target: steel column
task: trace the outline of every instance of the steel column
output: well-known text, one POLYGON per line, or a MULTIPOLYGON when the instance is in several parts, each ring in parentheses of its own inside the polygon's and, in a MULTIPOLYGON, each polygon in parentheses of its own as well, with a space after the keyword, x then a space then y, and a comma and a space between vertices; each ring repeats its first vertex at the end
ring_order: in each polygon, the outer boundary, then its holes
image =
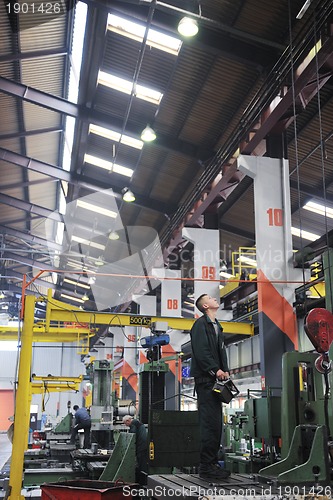
POLYGON ((293 268, 293 255, 291 229, 291 220, 288 160, 249 156, 240 156, 238 160, 238 166, 241 171, 254 179, 255 220, 256 228, 256 256, 257 262, 259 326, 260 341, 261 369, 264 385, 274 387, 281 387, 282 381, 282 353, 298 348, 296 317, 293 309, 294 295, 294 290, 302 279, 302 274, 301 270, 293 268))
POLYGON ((9 500, 24 500, 24 496, 21 495, 24 454, 28 444, 28 437, 30 413, 31 393, 30 381, 32 356, 33 330, 34 318, 35 300, 35 296, 26 296, 25 301, 25 311, 21 341, 21 348, 18 377, 18 383, 16 395, 16 402, 14 422, 14 431, 9 483, 9 492, 10 490, 9 500))

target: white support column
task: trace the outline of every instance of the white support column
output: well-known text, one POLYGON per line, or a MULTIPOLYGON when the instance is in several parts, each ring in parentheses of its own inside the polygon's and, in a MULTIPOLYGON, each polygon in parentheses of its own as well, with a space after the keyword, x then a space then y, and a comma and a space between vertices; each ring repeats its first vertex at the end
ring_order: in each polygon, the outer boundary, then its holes
POLYGON ((300 286, 294 282, 302 279, 299 269, 293 269, 292 258, 291 211, 290 204, 289 169, 287 160, 262 157, 246 156, 240 156, 237 161, 239 170, 253 178, 254 182, 255 221, 256 231, 256 248, 258 291, 259 325, 261 352, 261 366, 263 382, 271 386, 280 386, 282 382, 281 375, 282 354, 286 351, 297 348, 298 344, 296 318, 293 307, 295 286, 300 286))
POLYGON ((161 279, 161 316, 177 317, 181 317, 181 270, 157 269, 153 269, 153 275, 161 279))
MULTIPOLYGON (((219 231, 217 230, 194 228, 184 228, 182 231, 182 236, 194 244, 194 292, 196 300, 201 294, 207 294, 215 297, 220 303, 219 284, 220 254, 219 251, 219 231)), ((194 313, 199 314, 198 309, 194 313)))

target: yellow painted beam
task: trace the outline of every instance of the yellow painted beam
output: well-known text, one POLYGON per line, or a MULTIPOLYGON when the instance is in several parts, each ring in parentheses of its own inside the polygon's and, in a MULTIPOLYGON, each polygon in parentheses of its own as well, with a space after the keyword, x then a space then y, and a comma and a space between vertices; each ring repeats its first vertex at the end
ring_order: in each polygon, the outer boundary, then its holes
MULTIPOLYGON (((60 342, 74 342, 78 341, 78 338, 84 336, 92 337, 95 333, 88 328, 79 328, 64 326, 63 324, 58 327, 50 327, 47 332, 45 325, 34 325, 33 330, 33 342, 49 342, 53 343, 60 342)), ((18 334, 18 328, 9 326, 0 326, 0 341, 13 341, 17 340, 18 334)))
POLYGON ((31 393, 30 380, 30 374, 32 359, 32 352, 33 332, 35 301, 35 296, 25 296, 25 312, 21 340, 21 347, 17 389, 16 393, 14 423, 14 431, 10 472, 9 487, 9 500, 24 500, 24 496, 21 495, 23 466, 24 460, 24 453, 28 445, 28 437, 30 414, 31 393))
POLYGON ((31 384, 32 394, 43 394, 47 392, 55 392, 74 391, 78 392, 80 389, 80 385, 83 379, 83 375, 76 377, 71 377, 51 376, 53 375, 45 376, 39 376, 33 375, 31 384))
POLYGON ((33 375, 32 380, 34 382, 49 382, 70 383, 76 383, 80 384, 81 383, 83 379, 83 375, 81 375, 77 377, 55 376, 50 375, 48 376, 39 376, 33 375))
POLYGON ((41 394, 53 392, 66 392, 73 391, 78 392, 80 389, 80 383, 64 384, 66 383, 56 382, 50 382, 45 384, 42 382, 32 382, 31 384, 31 388, 32 394, 41 394))
MULTIPOLYGON (((53 303, 50 313, 51 320, 62 321, 67 323, 76 321, 81 322, 86 322, 93 317, 93 323, 96 324, 114 326, 141 326, 148 327, 155 322, 166 322, 169 328, 173 329, 189 331, 194 323, 195 318, 184 318, 148 316, 134 315, 118 313, 117 314, 98 312, 79 311, 74 313, 71 310, 53 309, 53 303)), ((253 324, 249 323, 220 321, 221 327, 222 325, 225 334, 232 334, 253 335, 254 331, 253 324)))
MULTIPOLYGON (((47 301, 46 316, 46 331, 51 321, 62 322, 66 322, 66 324, 80 325, 85 324, 94 324, 114 326, 142 326, 149 327, 152 323, 160 321, 168 323, 168 328, 189 331, 194 323, 195 318, 186 318, 164 317, 135 315, 119 313, 115 314, 107 312, 89 311, 84 311, 77 307, 62 302, 53 298, 47 301)), ((219 321, 222 326, 225 334, 231 334, 254 335, 254 325, 250 323, 231 322, 219 321)))

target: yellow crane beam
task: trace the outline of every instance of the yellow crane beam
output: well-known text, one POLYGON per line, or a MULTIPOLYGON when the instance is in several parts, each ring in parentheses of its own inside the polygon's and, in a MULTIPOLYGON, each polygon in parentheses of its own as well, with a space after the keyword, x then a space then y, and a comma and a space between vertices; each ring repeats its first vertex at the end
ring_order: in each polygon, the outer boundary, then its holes
MULTIPOLYGON (((96 333, 87 328, 81 328, 69 327, 62 325, 55 327, 51 327, 46 330, 45 326, 37 325, 33 325, 33 342, 48 342, 52 343, 63 342, 75 342, 82 338, 82 336, 86 337, 91 337, 96 333)), ((13 341, 17 340, 18 334, 18 328, 10 326, 0 326, 0 341, 13 341)))
POLYGON ((37 376, 33 375, 31 385, 32 394, 44 394, 47 392, 59 392, 74 391, 78 392, 80 389, 80 385, 83 379, 83 375, 76 377, 46 376, 48 377, 37 376))
MULTIPOLYGON (((182 330, 189 331, 197 318, 183 318, 159 316, 146 316, 129 314, 92 311, 84 311, 80 309, 52 298, 47 303, 45 328, 47 332, 52 322, 63 322, 67 324, 77 325, 84 324, 119 326, 139 326, 148 327, 157 322, 166 322, 170 329, 182 330)), ((238 334, 250 336, 254 334, 254 325, 250 323, 219 321, 225 334, 238 334)))

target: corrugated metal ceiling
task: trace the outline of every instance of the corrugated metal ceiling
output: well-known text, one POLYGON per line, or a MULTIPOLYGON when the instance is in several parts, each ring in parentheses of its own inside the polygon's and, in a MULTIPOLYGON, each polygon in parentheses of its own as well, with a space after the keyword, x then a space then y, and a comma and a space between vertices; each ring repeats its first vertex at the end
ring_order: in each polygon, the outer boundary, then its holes
MULTIPOLYGON (((262 0, 231 1, 203 0, 201 4, 202 22, 197 40, 184 40, 178 57, 147 46, 106 30, 107 12, 99 3, 89 4, 87 29, 79 92, 79 107, 75 108, 76 117, 75 136, 70 177, 61 176, 68 202, 104 188, 112 188, 123 224, 148 226, 160 233, 173 233, 180 224, 173 216, 181 209, 192 189, 197 191, 193 207, 204 191, 209 192, 211 179, 205 183, 204 178, 217 153, 232 143, 233 133, 245 127, 244 117, 257 90, 265 93, 265 79, 291 40, 296 43, 297 35, 311 19, 312 10, 299 22, 294 19, 303 4, 302 0, 292 1, 290 14, 287 0, 279 0, 271 4, 262 0), (156 105, 96 83, 100 69, 139 84, 149 86, 164 94, 160 104, 156 105), (88 133, 89 123, 95 123, 138 138, 142 129, 149 123, 157 132, 157 141, 140 150, 88 133), (134 169, 133 177, 129 178, 84 162, 85 153, 134 169), (121 201, 122 188, 130 188, 138 198, 132 206, 121 201), (293 31, 289 35, 289 14, 293 31)), ((0 125, 0 147, 28 158, 61 168, 64 136, 65 113, 61 112, 54 101, 48 100, 47 108, 28 101, 23 92, 17 97, 15 81, 50 96, 67 97, 70 64, 69 55, 73 21, 71 12, 38 24, 30 15, 19 17, 20 29, 17 34, 11 30, 2 4, 0 9, 0 75, 13 83, 9 95, 0 89, 0 104, 5 118, 0 125)), ((299 217, 299 202, 307 201, 312 188, 324 195, 322 178, 325 173, 327 194, 332 195, 331 141, 327 141, 324 158, 319 148, 307 161, 302 161, 332 130, 332 89, 329 83, 321 91, 322 105, 318 116, 318 101, 315 97, 296 117, 297 139, 295 143, 293 126, 289 127, 286 136, 292 181, 291 198, 295 226, 299 217), (295 166, 301 161, 298 180, 307 189, 298 196, 295 166)), ((29 169, 29 159, 23 168, 8 161, 0 160, 2 193, 26 204, 24 209, 20 204, 2 202, 1 212, 9 227, 19 229, 25 235, 42 236, 42 221, 58 206, 61 190, 54 169, 49 182, 43 182, 51 170, 39 163, 33 171, 29 169)), ((253 189, 251 185, 243 194, 241 185, 236 190, 229 208, 215 213, 223 244, 233 250, 254 242, 253 189)), ((178 37, 175 27, 180 16, 179 2, 175 0, 162 9, 157 2, 151 25, 160 28, 178 37)), ((148 7, 115 0, 109 10, 146 23, 150 12, 148 7)), ((302 219, 308 230, 318 229, 319 217, 306 214, 302 219)), ((320 0, 317 9, 331 9, 330 1, 320 0)), ((20 266, 20 273, 32 270, 28 264, 20 266)), ((16 245, 17 237, 8 235, 8 241, 16 245)), ((295 248, 300 246, 300 239, 295 239, 295 248)), ((244 140, 250 131, 244 129, 244 140)), ((224 165, 216 165, 217 172, 224 165)), ((326 232, 324 223, 320 232, 326 232)))

